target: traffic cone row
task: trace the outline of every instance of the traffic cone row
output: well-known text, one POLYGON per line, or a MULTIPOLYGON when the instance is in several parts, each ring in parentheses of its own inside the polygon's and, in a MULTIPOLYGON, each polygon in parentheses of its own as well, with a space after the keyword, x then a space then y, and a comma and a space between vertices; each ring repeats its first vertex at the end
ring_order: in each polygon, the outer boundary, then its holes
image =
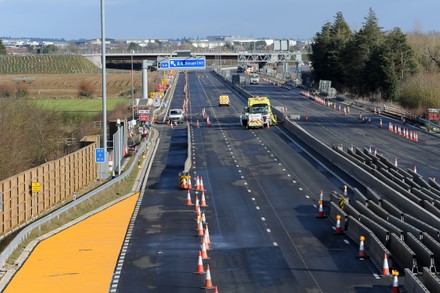
POLYGON ((419 141, 418 132, 416 131, 410 130, 399 125, 395 125, 391 122, 389 122, 388 131, 397 134, 407 139, 409 139, 412 141, 417 142, 419 141))
MULTIPOLYGON (((211 242, 209 234, 208 225, 206 222, 205 212, 201 210, 201 207, 207 207, 206 199, 204 190, 203 185, 203 179, 198 176, 195 178, 196 182, 195 189, 202 192, 201 198, 200 202, 196 194, 195 201, 194 210, 196 214, 197 229, 197 233, 196 237, 200 238, 200 249, 198 252, 197 264, 196 269, 192 274, 201 275, 205 275, 205 279, 204 284, 200 289, 210 290, 214 290, 214 292, 219 292, 218 287, 213 285, 211 277, 211 273, 209 264, 206 265, 206 271, 203 262, 205 260, 209 260, 208 251, 210 250, 210 246, 211 242)), ((190 191, 188 188, 187 194, 187 198, 186 205, 188 206, 192 205, 190 191)))

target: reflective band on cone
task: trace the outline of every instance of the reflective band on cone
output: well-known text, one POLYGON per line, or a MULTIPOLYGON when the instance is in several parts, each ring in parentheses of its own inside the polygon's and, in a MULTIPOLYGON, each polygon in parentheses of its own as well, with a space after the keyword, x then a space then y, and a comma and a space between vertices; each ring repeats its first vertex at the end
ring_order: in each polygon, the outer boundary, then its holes
POLYGON ((393 270, 392 272, 393 278, 392 293, 400 293, 398 281, 399 272, 397 270, 393 270))
POLYGON ((364 236, 360 236, 360 243, 358 257, 361 258, 365 257, 366 255, 364 246, 364 242, 365 238, 364 236))
POLYGON ((196 274, 205 274, 205 273, 203 265, 202 254, 200 250, 198 253, 198 261, 197 268, 195 272, 192 273, 196 274))
POLYGON ((387 252, 386 254, 385 252, 384 257, 383 266, 383 270, 382 275, 387 276, 391 275, 390 274, 388 260, 387 252))
POLYGON ((206 272, 206 276, 205 283, 204 287, 201 288, 205 289, 214 289, 214 287, 212 283, 210 270, 209 263, 207 266, 206 272))

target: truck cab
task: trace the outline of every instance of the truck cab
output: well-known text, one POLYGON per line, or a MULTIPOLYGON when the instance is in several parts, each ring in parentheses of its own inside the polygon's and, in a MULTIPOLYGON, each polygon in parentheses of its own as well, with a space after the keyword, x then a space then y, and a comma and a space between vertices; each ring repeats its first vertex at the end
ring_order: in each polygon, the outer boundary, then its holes
POLYGON ((247 128, 259 128, 270 127, 271 123, 275 121, 275 119, 271 111, 270 100, 266 97, 248 97, 248 103, 247 107, 245 107, 244 111, 240 117, 241 125, 247 128))

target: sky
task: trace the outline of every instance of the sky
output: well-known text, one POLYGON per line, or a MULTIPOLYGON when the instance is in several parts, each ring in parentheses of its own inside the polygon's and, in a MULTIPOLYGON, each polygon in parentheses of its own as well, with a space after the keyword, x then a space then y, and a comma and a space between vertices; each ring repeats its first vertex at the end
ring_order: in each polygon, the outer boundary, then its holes
POLYGON ((333 22, 337 12, 341 11, 350 28, 355 31, 361 29, 370 8, 374 10, 382 30, 389 30, 399 26, 404 33, 415 31, 427 33, 440 30, 440 23, 438 15, 440 8, 440 0, 271 0, 164 0, 158 1, 148 0, 0 0, 0 37, 13 37, 56 38, 68 40, 101 38, 101 1, 105 4, 105 33, 107 38, 122 39, 160 39, 203 38, 216 35, 261 38, 312 39, 326 22, 333 22))

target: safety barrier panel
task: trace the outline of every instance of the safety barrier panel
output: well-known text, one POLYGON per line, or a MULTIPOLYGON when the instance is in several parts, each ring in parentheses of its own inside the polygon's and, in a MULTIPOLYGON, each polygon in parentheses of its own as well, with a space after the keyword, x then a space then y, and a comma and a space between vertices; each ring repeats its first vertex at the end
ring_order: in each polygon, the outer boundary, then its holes
POLYGON ((429 178, 428 181, 429 185, 434 189, 440 191, 440 184, 432 178, 429 178))
MULTIPOLYGON (((405 243, 416 253, 418 265, 425 267, 428 267, 432 272, 436 272, 435 261, 433 252, 426 247, 416 236, 409 232, 408 232, 406 236, 406 240, 405 243)), ((419 271, 422 268, 418 268, 419 271)))
POLYGON ((424 179, 423 178, 423 177, 418 174, 414 174, 417 175, 413 177, 414 182, 415 182, 423 188, 429 189, 431 187, 428 182, 424 179))
POLYGON ((356 209, 362 214, 366 217, 373 221, 378 225, 382 227, 391 233, 394 233, 403 239, 404 235, 404 231, 398 227, 392 224, 386 220, 380 217, 374 213, 364 205, 360 202, 356 202, 355 205, 356 209))
POLYGON ((330 202, 330 220, 333 225, 336 225, 336 219, 337 215, 341 215, 340 222, 342 230, 346 230, 347 223, 348 219, 348 215, 334 202, 330 202))
MULTIPOLYGON (((430 291, 425 285, 423 281, 423 283, 418 279, 417 275, 413 273, 410 269, 406 268, 404 269, 405 275, 405 283, 404 287, 406 292, 417 293, 419 293, 440 292, 438 291, 430 291)), ((423 278, 425 278, 425 273, 423 273, 423 278)))
POLYGON ((397 171, 393 169, 389 169, 388 171, 395 177, 399 179, 400 181, 404 181, 405 180, 405 176, 404 176, 397 171))
POLYGON ((392 163, 386 158, 379 154, 376 154, 376 158, 382 163, 385 165, 390 169, 398 170, 398 166, 397 168, 394 163, 392 163))
POLYGON ((366 197, 371 200, 375 202, 380 202, 382 200, 382 196, 381 196, 375 191, 369 187, 367 185, 366 192, 366 197))
POLYGON ((402 219, 404 215, 404 213, 393 204, 389 201, 386 199, 382 199, 381 202, 381 206, 390 214, 398 218, 402 219))
POLYGON ((362 164, 366 164, 366 160, 361 156, 357 155, 354 150, 350 148, 348 148, 347 151, 348 154, 353 157, 358 161, 362 163, 362 164))
POLYGON ((357 188, 353 188, 353 192, 354 194, 353 199, 356 200, 357 200, 368 206, 369 199, 367 199, 367 197, 360 192, 357 188))
POLYGON ((355 154, 363 158, 364 162, 368 165, 371 166, 371 165, 373 161, 372 157, 371 157, 363 152, 358 148, 357 147, 353 150, 355 150, 355 154))
POLYGON ((361 219, 360 218, 361 213, 355 209, 355 207, 350 204, 346 204, 348 205, 344 205, 343 209, 347 214, 351 216, 357 220, 361 219))
POLYGON ((426 210, 435 215, 438 217, 440 217, 440 212, 439 208, 438 208, 430 202, 424 201, 423 200, 422 205, 426 210))
POLYGON ((413 226, 416 227, 424 232, 425 232, 431 236, 436 239, 440 239, 440 230, 424 222, 409 214, 405 214, 404 217, 404 221, 413 226))
POLYGON ((422 187, 420 191, 424 193, 434 199, 440 200, 440 191, 432 190, 422 187))
POLYGON ((367 216, 361 214, 360 217, 360 222, 370 229, 376 236, 381 242, 383 245, 387 245, 389 238, 390 232, 379 224, 367 216))
POLYGON ((345 232, 347 236, 357 244, 361 243, 359 241, 360 236, 365 236, 365 240, 364 243, 367 254, 371 260, 378 270, 383 270, 383 257, 385 253, 388 255, 390 260, 393 259, 393 255, 391 253, 381 242, 374 234, 372 231, 363 224, 351 216, 348 216, 347 227, 345 232))
MULTIPOLYGON (((438 276, 437 278, 437 275, 429 270, 429 268, 424 267, 423 270, 423 283, 427 290, 429 290, 429 292, 440 292, 440 280, 438 276)), ((422 292, 427 292, 425 291, 419 291, 422 292)), ((410 291, 413 292, 417 292, 415 291, 410 291)), ((405 281, 406 283, 406 278, 405 281)))
POLYGON ((420 190, 414 189, 411 190, 411 191, 413 194, 421 199, 423 200, 421 201, 427 201, 432 204, 434 199, 434 198, 425 193, 420 190))
POLYGON ((400 238, 395 234, 391 233, 389 245, 390 250, 394 252, 394 259, 399 266, 403 268, 410 268, 413 273, 418 273, 418 268, 416 256, 415 252, 409 248, 407 244, 400 238))
POLYGON ((421 186, 414 181, 414 179, 405 178, 404 181, 405 183, 411 187, 411 190, 416 189, 416 190, 420 190, 421 188, 421 186))
POLYGON ((390 214, 388 221, 388 222, 396 227, 397 227, 406 233, 410 232, 411 233, 416 236, 420 238, 422 237, 422 231, 419 229, 406 222, 405 222, 398 218, 391 215, 390 214))
POLYGON ((425 232, 423 233, 423 237, 421 241, 429 250, 433 252, 436 265, 436 271, 440 263, 440 242, 432 237, 432 236, 425 232))
POLYGON ((380 217, 386 220, 388 220, 389 216, 389 212, 388 212, 383 208, 377 204, 372 201, 369 201, 367 207, 374 213, 380 217))

